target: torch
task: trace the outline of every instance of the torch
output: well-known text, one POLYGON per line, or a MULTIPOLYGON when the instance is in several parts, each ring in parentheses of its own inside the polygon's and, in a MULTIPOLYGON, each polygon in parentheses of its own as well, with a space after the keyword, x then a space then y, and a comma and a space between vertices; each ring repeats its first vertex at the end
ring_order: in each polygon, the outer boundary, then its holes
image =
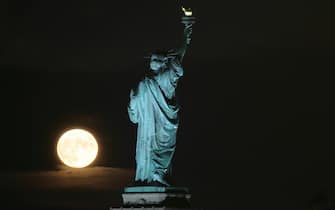
POLYGON ((193 15, 191 8, 187 8, 187 9, 182 6, 182 10, 184 14, 183 18, 182 16, 182 20, 181 22, 186 26, 187 26, 191 25, 195 23, 195 17, 193 15))
MULTIPOLYGON (((182 6, 182 10, 184 14, 182 17, 181 22, 184 24, 185 28, 185 29, 190 28, 192 28, 193 24, 195 24, 195 19, 197 19, 193 16, 191 8, 187 8, 187 9, 182 6)), ((189 37, 187 37, 187 44, 190 44, 191 38, 189 37)))

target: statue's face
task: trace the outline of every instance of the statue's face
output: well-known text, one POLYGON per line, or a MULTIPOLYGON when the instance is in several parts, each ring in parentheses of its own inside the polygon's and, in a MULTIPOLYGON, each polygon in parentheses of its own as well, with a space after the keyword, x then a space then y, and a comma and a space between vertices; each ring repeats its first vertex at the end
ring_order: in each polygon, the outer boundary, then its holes
POLYGON ((160 71, 158 70, 162 69, 166 67, 167 58, 163 56, 153 54, 151 57, 150 64, 150 66, 151 70, 156 71, 160 71))

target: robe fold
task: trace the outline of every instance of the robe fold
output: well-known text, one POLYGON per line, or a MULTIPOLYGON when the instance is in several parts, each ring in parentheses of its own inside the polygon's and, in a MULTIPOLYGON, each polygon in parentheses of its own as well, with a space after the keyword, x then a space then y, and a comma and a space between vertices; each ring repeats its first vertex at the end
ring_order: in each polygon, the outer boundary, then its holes
POLYGON ((161 181, 166 179, 171 173, 171 163, 176 146, 176 137, 178 125, 178 113, 179 107, 176 102, 175 91, 179 79, 183 74, 183 70, 180 65, 169 65, 169 68, 157 73, 152 76, 148 76, 139 82, 137 89, 132 93, 134 93, 130 98, 128 109, 128 112, 130 120, 138 125, 137 130, 136 157, 136 176, 134 180, 144 182, 161 181))

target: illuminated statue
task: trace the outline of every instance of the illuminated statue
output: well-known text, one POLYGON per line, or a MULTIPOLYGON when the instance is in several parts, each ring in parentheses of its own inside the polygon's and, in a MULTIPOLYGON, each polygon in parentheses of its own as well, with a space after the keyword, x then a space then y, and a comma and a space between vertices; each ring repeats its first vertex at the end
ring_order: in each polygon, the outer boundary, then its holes
POLYGON ((192 24, 195 22, 193 17, 184 16, 182 21, 185 25, 182 45, 180 49, 166 52, 159 52, 151 54, 150 59, 150 74, 146 76, 143 80, 139 82, 137 89, 130 91, 130 100, 128 108, 129 117, 132 122, 138 125, 137 132, 136 159, 136 174, 135 181, 139 182, 145 185, 155 185, 170 186, 168 179, 171 174, 171 163, 176 147, 176 137, 178 126, 178 105, 176 102, 175 92, 178 81, 183 75, 183 69, 181 65, 187 47, 190 43, 192 31, 192 24))

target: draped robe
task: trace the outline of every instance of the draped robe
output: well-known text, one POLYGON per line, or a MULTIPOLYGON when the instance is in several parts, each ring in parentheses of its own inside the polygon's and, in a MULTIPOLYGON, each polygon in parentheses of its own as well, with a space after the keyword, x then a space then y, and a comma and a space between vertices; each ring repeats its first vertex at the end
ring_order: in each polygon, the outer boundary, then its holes
POLYGON ((152 76, 146 76, 143 80, 139 82, 138 86, 130 100, 128 108, 128 112, 130 120, 137 125, 136 162, 136 174, 135 181, 148 182, 157 181, 162 182, 171 174, 171 163, 176 146, 176 136, 178 125, 178 104, 176 103, 175 90, 179 79, 183 74, 183 70, 179 63, 177 65, 168 65, 168 68, 157 73, 152 76))

